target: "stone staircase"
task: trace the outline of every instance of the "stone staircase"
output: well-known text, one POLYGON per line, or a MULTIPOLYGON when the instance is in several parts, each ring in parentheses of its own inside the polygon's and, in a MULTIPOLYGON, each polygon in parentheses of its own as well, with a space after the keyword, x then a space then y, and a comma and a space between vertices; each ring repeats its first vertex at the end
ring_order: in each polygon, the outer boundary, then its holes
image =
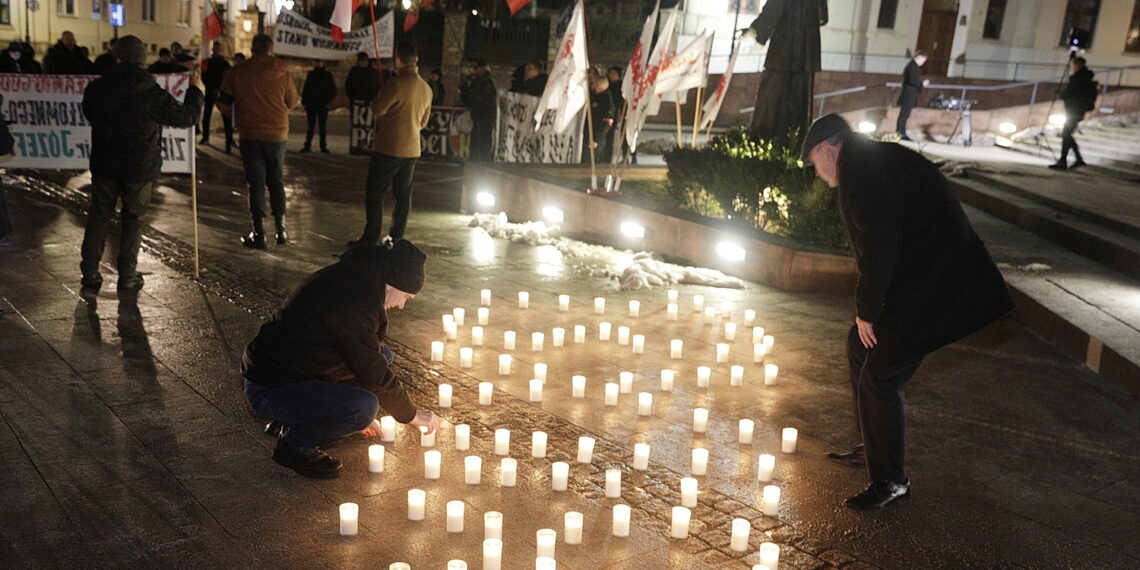
MULTIPOLYGON (((1093 170, 1130 181, 1140 182, 1140 113, 1101 117, 1082 122, 1075 137, 1083 157, 1093 170)), ((1061 145, 1060 126, 1050 125, 1044 128, 1028 129, 1015 134, 1009 141, 1000 138, 997 145, 1036 156, 1053 159, 1059 156, 1061 145)))

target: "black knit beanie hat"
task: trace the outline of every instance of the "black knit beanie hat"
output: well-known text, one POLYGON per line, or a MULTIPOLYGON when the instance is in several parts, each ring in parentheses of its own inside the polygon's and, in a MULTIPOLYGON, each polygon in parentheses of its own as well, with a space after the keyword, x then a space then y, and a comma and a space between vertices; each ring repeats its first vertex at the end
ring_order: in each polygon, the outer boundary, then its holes
POLYGON ((395 242, 389 251, 386 283, 399 290, 411 294, 418 294, 425 284, 425 274, 424 267, 427 257, 425 253, 409 241, 401 239, 395 242))

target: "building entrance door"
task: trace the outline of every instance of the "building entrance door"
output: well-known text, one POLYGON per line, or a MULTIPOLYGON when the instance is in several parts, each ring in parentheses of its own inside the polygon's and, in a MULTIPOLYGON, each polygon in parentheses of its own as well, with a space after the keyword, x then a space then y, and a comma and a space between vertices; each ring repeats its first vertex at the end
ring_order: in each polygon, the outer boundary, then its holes
POLYGON ((923 68, 927 74, 945 76, 952 56, 951 49, 953 44, 957 14, 955 10, 924 9, 917 42, 917 49, 926 51, 929 59, 923 68))

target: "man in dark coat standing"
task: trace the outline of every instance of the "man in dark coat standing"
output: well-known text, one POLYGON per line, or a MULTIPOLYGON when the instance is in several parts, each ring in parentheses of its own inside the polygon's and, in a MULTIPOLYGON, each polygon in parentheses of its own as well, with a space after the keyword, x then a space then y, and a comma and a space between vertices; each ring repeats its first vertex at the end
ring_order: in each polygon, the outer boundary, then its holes
POLYGON ((1071 74, 1068 83, 1057 93, 1057 98, 1063 101, 1066 113, 1066 118, 1062 133, 1062 145, 1060 159, 1048 168, 1059 170, 1066 170, 1070 168, 1078 168, 1086 165, 1073 135, 1079 123, 1084 117, 1086 113, 1094 109, 1098 93, 1098 88, 1092 71, 1088 69, 1086 60, 1082 57, 1076 57, 1071 60, 1070 65, 1071 74), (1074 152, 1077 160, 1070 166, 1066 163, 1069 150, 1074 152))
POLYGON ((833 114, 818 119, 806 133, 801 158, 814 164, 818 176, 838 192, 838 199, 858 269, 855 324, 850 330, 847 341, 850 380, 863 444, 846 453, 829 453, 828 457, 843 464, 866 467, 870 483, 865 490, 845 500, 847 507, 858 510, 881 509, 899 504, 909 498, 910 482, 905 469, 906 430, 903 388, 928 353, 979 330, 1011 310, 1015 305, 1000 273, 936 165, 900 144, 875 142, 853 132, 842 118, 833 114))
POLYGON ((494 131, 497 118, 497 89, 485 61, 478 61, 473 65, 471 74, 459 87, 461 104, 469 110, 473 124, 470 142, 470 159, 492 161, 494 156, 494 131))
POLYGON ((84 52, 77 44, 73 33, 65 30, 55 45, 50 48, 45 56, 43 65, 45 73, 52 74, 86 74, 91 73, 92 63, 84 52))
POLYGON ((92 177, 89 213, 82 245, 82 286, 89 291, 98 290, 103 280, 99 270, 109 225, 116 204, 121 198, 120 225, 120 244, 117 262, 119 290, 137 290, 143 285, 143 277, 136 272, 137 256, 141 242, 142 218, 149 204, 154 181, 160 176, 162 163, 160 139, 162 126, 185 128, 195 125, 200 115, 203 101, 199 78, 195 72, 182 104, 158 85, 142 67, 146 57, 146 46, 136 36, 124 36, 116 44, 114 53, 119 61, 87 86, 83 99, 83 112, 92 127, 90 165, 92 177))
POLYGON ((357 56, 357 64, 349 70, 345 82, 345 92, 350 101, 369 103, 376 97, 380 89, 380 84, 376 69, 372 65, 367 52, 359 52, 357 56))
POLYGON ((381 406, 398 421, 432 433, 439 427, 439 419, 431 411, 418 409, 391 368, 393 354, 383 345, 388 325, 387 309, 400 309, 424 287, 426 255, 406 239, 388 246, 365 246, 349 249, 338 262, 313 273, 291 294, 244 351, 242 367, 246 397, 255 413, 270 420, 265 432, 279 437, 272 459, 306 477, 335 478, 342 468, 341 462, 323 453, 319 448, 359 432, 366 436, 378 435, 380 430, 375 417, 381 406))
POLYGON ((114 46, 118 39, 119 38, 113 37, 107 42, 107 47, 105 52, 96 57, 93 63, 93 73, 100 75, 110 66, 117 62, 117 60, 113 52, 114 46))
POLYGON ((922 67, 927 59, 926 53, 920 50, 915 52, 913 57, 904 68, 898 104, 900 108, 896 127, 896 131, 902 140, 913 140, 908 137, 906 130, 906 125, 912 110, 917 104, 918 95, 929 81, 921 79, 922 67))
POLYGON ((300 152, 310 152, 312 139, 314 135, 314 128, 319 126, 320 146, 321 152, 328 153, 327 138, 327 123, 329 107, 336 95, 337 90, 334 79, 322 60, 313 60, 314 67, 308 73, 302 89, 301 101, 307 115, 307 131, 304 145, 300 152))
POLYGON ((759 139, 785 141, 792 130, 797 129, 802 133, 810 122, 812 114, 812 99, 815 73, 821 69, 820 27, 828 22, 827 0, 768 0, 761 13, 749 26, 759 44, 769 44, 758 91, 750 128, 751 137, 759 139))
MULTIPOLYGON (((211 47, 211 57, 206 60, 202 73, 202 79, 205 86, 205 106, 201 129, 202 134, 200 144, 209 144, 212 114, 224 79, 232 65, 225 59, 223 44, 219 41, 214 41, 211 47)), ((231 118, 219 113, 222 117, 225 139, 225 152, 229 155, 234 144, 233 131, 233 124, 231 118)))

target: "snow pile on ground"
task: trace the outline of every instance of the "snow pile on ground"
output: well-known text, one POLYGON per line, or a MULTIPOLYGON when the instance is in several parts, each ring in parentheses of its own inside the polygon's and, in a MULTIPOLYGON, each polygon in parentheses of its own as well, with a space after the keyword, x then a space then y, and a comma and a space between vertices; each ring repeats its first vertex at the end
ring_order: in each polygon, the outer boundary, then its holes
POLYGON ((497 214, 474 214, 467 226, 481 228, 492 237, 529 245, 552 245, 564 256, 581 261, 581 266, 590 276, 609 277, 617 279, 622 290, 639 290, 675 284, 694 284, 730 288, 744 288, 743 281, 712 269, 675 265, 656 259, 648 252, 632 252, 560 237, 558 225, 547 225, 540 221, 510 223, 504 211, 497 214))
POLYGON ((1040 263, 1030 263, 1022 265, 1016 265, 1005 262, 1000 262, 996 264, 1000 269, 1011 269, 1028 273, 1040 273, 1054 270, 1050 265, 1040 263))

